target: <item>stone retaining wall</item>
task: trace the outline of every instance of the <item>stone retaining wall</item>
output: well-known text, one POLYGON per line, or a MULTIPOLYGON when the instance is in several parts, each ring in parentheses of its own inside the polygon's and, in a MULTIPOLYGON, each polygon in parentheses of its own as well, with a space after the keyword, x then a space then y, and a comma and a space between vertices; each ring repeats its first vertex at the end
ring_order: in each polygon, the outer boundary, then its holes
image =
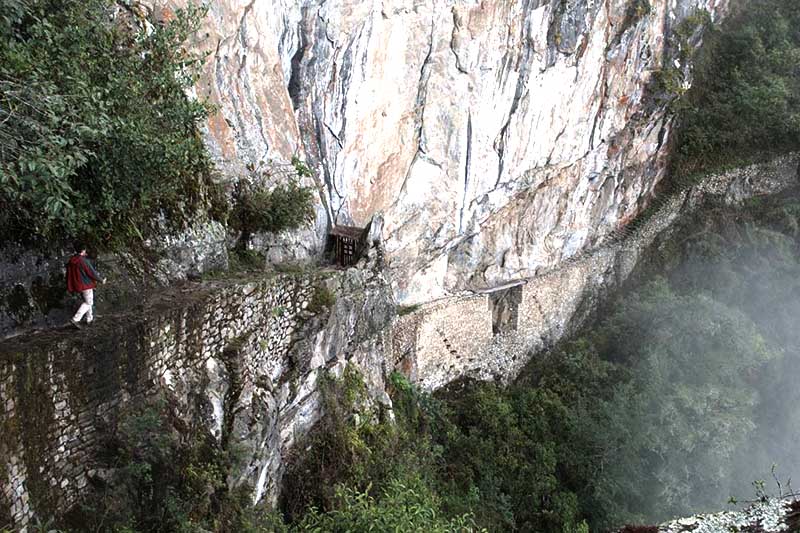
POLYGON ((486 347, 492 335, 492 316, 487 295, 460 298, 427 310, 425 317, 418 325, 414 357, 417 379, 424 383, 432 383, 441 382, 454 373, 466 372, 481 365, 477 358, 486 347))
POLYGON ((459 295, 425 305, 402 319, 394 335, 395 356, 408 374, 425 389, 434 390, 463 376, 485 379, 511 380, 519 373, 532 354, 547 348, 575 332, 588 318, 608 293, 618 287, 628 278, 642 255, 661 232, 668 230, 677 218, 694 210, 712 197, 733 205, 756 196, 776 193, 798 184, 798 156, 793 154, 772 161, 711 176, 694 186, 657 200, 642 220, 617 231, 607 242, 533 278, 517 281, 522 287, 499 288, 498 292, 521 289, 522 293, 513 313, 515 320, 502 331, 492 331, 492 297, 485 293, 459 295))
MULTIPOLYGON (((307 310, 319 285, 338 281, 283 275, 255 281, 206 282, 176 289, 141 308, 133 309, 123 316, 101 318, 95 327, 81 331, 57 330, 4 341, 0 351, 0 528, 9 523, 24 530, 34 515, 47 519, 75 505, 94 473, 94 455, 104 438, 113 431, 122 407, 156 394, 165 397, 174 413, 185 420, 200 420, 217 439, 227 438, 246 451, 247 461, 234 483, 252 486, 254 500, 276 499, 285 453, 295 440, 305 434, 319 416, 316 381, 320 370, 342 371, 348 357, 330 338, 354 338, 360 319, 352 316, 351 302, 344 301, 317 317, 307 310)), ((352 298, 368 311, 369 303, 363 293, 352 298)), ((371 293, 380 302, 381 287, 371 293)), ((357 342, 349 355, 359 352, 357 342)))

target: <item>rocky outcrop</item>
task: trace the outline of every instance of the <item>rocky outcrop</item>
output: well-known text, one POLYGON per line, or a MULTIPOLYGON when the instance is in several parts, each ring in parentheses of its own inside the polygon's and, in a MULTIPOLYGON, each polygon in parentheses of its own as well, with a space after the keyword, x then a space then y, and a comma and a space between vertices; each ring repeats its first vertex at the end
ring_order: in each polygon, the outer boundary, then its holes
MULTIPOLYGON (((310 162, 319 194, 316 223, 299 231, 254 240, 272 262, 303 260, 323 254, 326 230, 333 222, 365 226, 377 212, 384 215, 383 237, 396 299, 405 304, 423 303, 469 290, 490 289, 543 272, 598 244, 642 210, 662 176, 671 130, 670 95, 658 91, 654 79, 660 71, 688 70, 679 47, 697 45, 700 35, 696 13, 706 9, 716 20, 727 10, 727 0, 526 0, 515 2, 376 0, 224 0, 208 3, 209 12, 191 47, 209 54, 196 93, 218 106, 205 127, 206 141, 224 180, 261 179, 276 182, 285 179, 286 162, 296 155, 310 162), (697 29, 690 41, 681 44, 672 35, 683 24, 683 35, 697 29)), ((62 256, 53 258, 33 257, 0 265, 0 334, 62 320, 66 316, 48 302, 61 274, 62 256), (36 270, 20 278, 12 273, 32 262, 36 270)), ((225 227, 210 224, 168 239, 159 266, 170 280, 227 264, 225 227)), ((189 0, 144 0, 124 3, 122 11, 154 24, 170 19, 189 0)))
POLYGON ((659 526, 628 526, 620 530, 619 533, 680 533, 684 532, 703 533, 739 532, 760 533, 794 532, 800 530, 800 500, 792 496, 783 498, 772 498, 756 502, 741 510, 735 511, 728 511, 712 514, 702 514, 686 518, 677 519, 659 526))
MULTIPOLYGON (((667 95, 653 93, 654 75, 663 69, 688 71, 673 32, 681 23, 698 24, 692 14, 705 9, 716 19, 726 12, 727 0, 527 0, 515 2, 390 0, 278 0, 271 2, 225 0, 210 3, 210 13, 195 46, 210 53, 198 91, 220 106, 207 125, 208 145, 227 173, 238 174, 267 160, 303 155, 315 169, 324 206, 320 206, 317 239, 321 239, 324 222, 365 225, 377 211, 385 214, 385 243, 397 298, 405 304, 424 302, 463 290, 487 288, 534 275, 596 244, 643 209, 663 174, 671 128, 667 95)), ((155 18, 166 18, 186 0, 150 2, 155 18)))

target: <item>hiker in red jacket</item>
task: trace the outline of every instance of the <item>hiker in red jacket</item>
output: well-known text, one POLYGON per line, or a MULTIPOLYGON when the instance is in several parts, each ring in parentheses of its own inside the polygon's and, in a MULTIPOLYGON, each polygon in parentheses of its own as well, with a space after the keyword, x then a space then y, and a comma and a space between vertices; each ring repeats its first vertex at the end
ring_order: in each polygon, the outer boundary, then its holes
POLYGON ((81 320, 85 314, 87 324, 91 324, 93 320, 92 305, 93 307, 93 292, 97 282, 105 283, 106 279, 101 277, 93 267, 87 258, 86 248, 82 245, 76 245, 76 255, 72 256, 67 264, 67 288, 70 293, 81 293, 83 302, 71 320, 71 324, 79 329, 81 320))

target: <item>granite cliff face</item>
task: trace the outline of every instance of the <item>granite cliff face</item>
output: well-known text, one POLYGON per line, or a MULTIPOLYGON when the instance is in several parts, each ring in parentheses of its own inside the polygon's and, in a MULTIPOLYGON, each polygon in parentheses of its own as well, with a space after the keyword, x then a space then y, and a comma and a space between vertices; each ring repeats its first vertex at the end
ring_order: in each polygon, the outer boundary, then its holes
MULTIPOLYGON (((531 276, 591 246, 639 212, 662 177, 671 123, 666 100, 651 90, 654 73, 666 69, 683 69, 674 29, 694 13, 706 9, 715 20, 725 12, 728 0, 522 0, 513 2, 462 0, 277 0, 270 2, 223 0, 213 4, 196 46, 211 53, 198 91, 220 106, 208 123, 207 140, 222 169, 231 176, 270 159, 285 160, 296 154, 307 159, 318 174, 321 201, 315 240, 306 235, 295 240, 311 253, 319 249, 327 222, 365 225, 377 211, 385 215, 384 239, 398 299, 403 303, 424 302, 467 289, 480 289, 531 276)), ((184 0, 150 4, 155 17, 167 18, 184 0)), ((688 43, 697 44, 699 32, 688 43)))
MULTIPOLYGON (((234 446, 242 457, 228 477, 229 487, 247 487, 254 501, 275 504, 290 452, 323 414, 319 378, 324 375, 340 376, 349 364, 363 376, 374 410, 391 416, 392 404, 387 392, 387 379, 394 370, 403 373, 424 390, 434 390, 459 377, 512 380, 531 355, 574 333, 608 293, 622 284, 647 249, 672 236, 674 221, 701 207, 708 200, 734 205, 755 197, 778 193, 797 184, 798 155, 794 154, 775 161, 709 177, 689 189, 664 199, 659 208, 643 223, 611 243, 525 283, 488 293, 467 295, 424 305, 412 312, 398 313, 382 263, 383 252, 375 241, 356 269, 313 269, 297 274, 268 273, 175 286, 104 320, 80 336, 67 328, 20 336, 0 343, 0 526, 10 524, 22 530, 37 518, 58 517, 80 501, 90 483, 102 482, 101 471, 110 471, 101 454, 125 413, 148 398, 166 399, 172 418, 205 428, 225 449, 234 446), (337 296, 326 305, 314 305, 315 294, 324 288, 337 296)), ((731 518, 736 525, 756 515, 711 518, 710 525, 731 518)), ((786 509, 775 507, 770 516, 786 509)))

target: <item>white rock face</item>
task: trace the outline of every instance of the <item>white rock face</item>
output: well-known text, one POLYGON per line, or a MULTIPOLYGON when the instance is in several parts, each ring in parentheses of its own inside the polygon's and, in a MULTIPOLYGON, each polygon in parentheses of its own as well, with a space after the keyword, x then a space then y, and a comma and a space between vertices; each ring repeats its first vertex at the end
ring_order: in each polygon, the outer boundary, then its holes
POLYGON ((208 142, 223 169, 231 173, 266 159, 288 160, 294 153, 307 158, 315 170, 326 208, 319 208, 320 218, 333 217, 332 222, 365 225, 377 211, 385 216, 384 239, 399 301, 409 304, 531 276, 594 244, 642 209, 662 175, 671 122, 666 106, 646 90, 654 72, 675 61, 675 49, 669 45, 671 33, 679 22, 700 8, 721 17, 728 0, 548 0, 490 1, 464 0, 221 0, 212 3, 203 38, 195 45, 211 53, 199 90, 220 106, 208 124, 208 142))
POLYGON ((745 509, 738 511, 728 511, 714 514, 700 515, 680 519, 661 525, 657 531, 661 533, 678 533, 688 531, 696 533, 720 533, 734 531, 751 531, 757 533, 787 532, 796 531, 798 509, 800 508, 796 499, 787 498, 783 499, 778 498, 755 503, 745 509))

